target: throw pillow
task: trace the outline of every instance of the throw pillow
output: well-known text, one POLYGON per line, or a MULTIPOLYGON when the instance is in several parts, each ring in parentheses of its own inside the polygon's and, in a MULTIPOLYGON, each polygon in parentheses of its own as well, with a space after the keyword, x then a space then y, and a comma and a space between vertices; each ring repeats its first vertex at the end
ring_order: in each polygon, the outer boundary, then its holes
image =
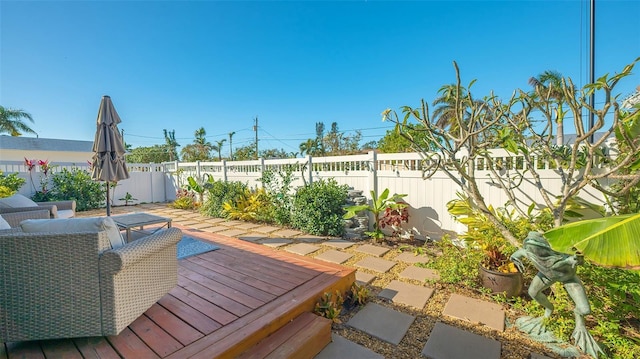
POLYGON ((0 215, 0 230, 7 229, 11 229, 11 227, 7 221, 0 215))
POLYGON ((106 231, 110 242, 112 249, 122 247, 125 243, 119 229, 111 217, 91 217, 89 218, 50 219, 33 219, 22 221, 20 224, 23 232, 39 232, 62 233, 85 232, 91 232, 106 231))
POLYGON ((15 194, 9 197, 0 198, 0 208, 13 208, 34 207, 38 207, 37 203, 28 198, 23 195, 19 194, 15 194))

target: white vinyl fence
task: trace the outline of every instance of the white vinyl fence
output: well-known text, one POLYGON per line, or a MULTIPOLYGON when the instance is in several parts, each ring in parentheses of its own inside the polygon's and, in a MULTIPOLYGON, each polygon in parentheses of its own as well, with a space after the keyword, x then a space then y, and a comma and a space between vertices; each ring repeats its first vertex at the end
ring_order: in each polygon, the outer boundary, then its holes
MULTIPOLYGON (((443 173, 439 172, 427 179, 423 178, 423 162, 420 153, 378 154, 370 152, 362 155, 284 159, 243 161, 200 162, 191 163, 171 162, 160 164, 127 164, 131 177, 118 183, 114 196, 114 205, 123 205, 125 201, 118 201, 128 192, 137 199, 136 203, 173 201, 177 190, 185 186, 189 176, 202 179, 208 175, 217 180, 240 181, 255 189, 263 185, 259 180, 266 170, 277 172, 292 168, 295 177, 291 187, 296 188, 320 179, 334 178, 339 184, 344 184, 361 191, 370 199, 369 191, 379 193, 388 187, 391 193, 406 194, 405 200, 409 205, 410 222, 404 227, 414 231, 418 238, 430 237, 439 238, 448 231, 456 232, 464 229, 447 213, 446 203, 455 198, 459 188, 443 173)), ((481 186, 481 192, 487 202, 495 207, 503 207, 508 200, 503 192, 480 163, 476 172, 477 179, 481 186)), ((533 202, 543 204, 538 190, 530 179, 525 179, 519 187, 518 199, 526 206, 533 202)), ((541 162, 538 167, 545 188, 553 195, 558 193, 562 182, 555 170, 545 169, 545 164, 541 162)), ((6 173, 17 172, 29 182, 20 190, 22 194, 31 195, 33 191, 30 185, 28 173, 23 163, 10 163, 0 162, 0 169, 6 173)), ((497 149, 493 156, 503 156, 504 168, 501 174, 509 176, 510 169, 519 164, 518 160, 497 149)), ((592 189, 586 189, 579 195, 592 203, 603 203, 602 194, 592 189)), ((75 166, 70 163, 53 162, 58 168, 75 166)), ((37 186, 39 173, 33 172, 33 176, 37 186)))

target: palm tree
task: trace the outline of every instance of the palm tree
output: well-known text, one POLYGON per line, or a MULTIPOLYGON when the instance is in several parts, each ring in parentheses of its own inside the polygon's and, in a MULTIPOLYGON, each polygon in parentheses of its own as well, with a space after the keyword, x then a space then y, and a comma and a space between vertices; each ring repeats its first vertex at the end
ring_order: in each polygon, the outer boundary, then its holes
POLYGON ((33 123, 33 119, 31 115, 23 110, 19 109, 15 109, 7 108, 0 106, 0 134, 4 133, 8 133, 12 136, 20 136, 24 133, 36 134, 36 132, 27 125, 22 119, 26 119, 33 123))
POLYGON ((457 99, 464 99, 467 95, 467 91, 464 87, 460 87, 460 94, 458 94, 458 87, 455 83, 442 86, 438 91, 440 95, 433 101, 432 105, 435 106, 432 116, 435 121, 435 126, 441 129, 449 127, 453 130, 457 122, 456 118, 458 109, 456 107, 456 103, 457 99))
POLYGON ((227 139, 223 139, 215 142, 217 143, 211 147, 213 150, 218 152, 218 158, 220 162, 222 159, 221 153, 223 145, 226 140, 227 139))
POLYGON ((167 151, 169 152, 170 160, 171 161, 177 160, 178 158, 176 147, 180 146, 175 139, 175 130, 169 131, 165 129, 163 129, 167 151))
POLYGON ((232 160, 233 160, 233 153, 232 142, 232 138, 235 133, 236 132, 231 132, 227 135, 229 135, 230 151, 230 154, 229 159, 232 160))
POLYGON ((547 70, 535 77, 531 77, 528 82, 534 89, 537 95, 540 96, 547 97, 556 101, 557 106, 555 115, 556 129, 557 134, 556 141, 557 146, 564 146, 564 135, 563 116, 564 118, 563 104, 565 101, 565 93, 563 89, 563 75, 557 71, 547 70))

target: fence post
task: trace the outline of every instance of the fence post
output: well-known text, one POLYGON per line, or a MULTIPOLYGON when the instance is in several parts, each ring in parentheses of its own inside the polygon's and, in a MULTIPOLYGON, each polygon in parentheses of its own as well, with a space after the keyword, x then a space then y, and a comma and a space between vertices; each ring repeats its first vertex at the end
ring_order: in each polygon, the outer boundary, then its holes
MULTIPOLYGON (((265 171, 265 163, 264 158, 259 158, 260 173, 260 177, 261 179, 265 171)), ((263 181, 259 181, 261 184, 261 188, 264 188, 264 183, 263 181)))
POLYGON ((313 180, 313 171, 312 167, 313 167, 312 161, 312 157, 311 155, 307 155, 307 170, 306 177, 307 175, 308 184, 311 185, 313 180))
MULTIPOLYGON (((378 187, 377 168, 377 155, 375 151, 368 151, 368 157, 367 161, 369 165, 369 172, 368 179, 369 191, 373 191, 377 196, 378 192, 377 185, 378 187)), ((369 192, 364 192, 367 193, 369 192)))
POLYGON ((149 163, 149 175, 150 189, 150 193, 151 203, 154 203, 154 188, 153 184, 154 180, 154 176, 155 168, 153 163, 149 163))
POLYGON ((227 182, 227 164, 226 160, 223 159, 222 162, 222 181, 227 182))
POLYGON ((201 169, 200 160, 196 161, 196 177, 199 182, 201 179, 201 169))

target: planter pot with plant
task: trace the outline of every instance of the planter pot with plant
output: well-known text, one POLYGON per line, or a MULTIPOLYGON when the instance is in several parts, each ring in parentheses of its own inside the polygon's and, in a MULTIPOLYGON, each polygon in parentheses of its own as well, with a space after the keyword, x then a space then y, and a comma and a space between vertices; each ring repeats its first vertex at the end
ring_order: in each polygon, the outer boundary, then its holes
POLYGON ((459 194, 459 198, 451 201, 447 205, 449 213, 453 215, 457 221, 467 226, 467 232, 460 235, 470 250, 480 250, 484 255, 478 270, 480 280, 483 286, 493 293, 503 293, 508 297, 518 296, 522 292, 523 280, 522 275, 510 260, 510 256, 516 249, 503 237, 498 229, 481 213, 473 208, 465 195, 459 194))

